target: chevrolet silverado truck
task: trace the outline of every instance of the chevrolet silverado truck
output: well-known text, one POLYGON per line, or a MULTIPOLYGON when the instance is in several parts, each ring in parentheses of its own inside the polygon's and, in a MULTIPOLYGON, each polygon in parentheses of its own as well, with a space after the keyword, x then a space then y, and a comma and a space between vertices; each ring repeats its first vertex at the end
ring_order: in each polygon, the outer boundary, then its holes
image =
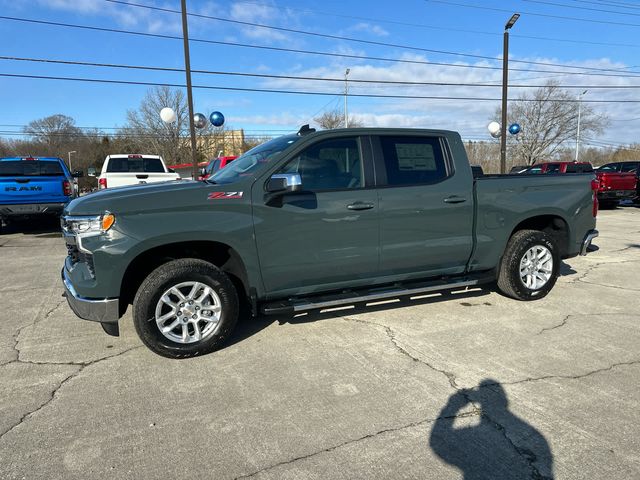
POLYGON ((72 198, 76 197, 76 190, 74 186, 74 179, 82 176, 82 171, 70 172, 62 159, 58 158, 25 156, 27 157, 12 157, 0 158, 0 229, 13 218, 30 217, 49 215, 60 215, 64 207, 72 198))
POLYGON ((499 176, 487 175, 474 179, 460 135, 451 131, 406 129, 341 129, 316 132, 305 125, 297 134, 278 137, 249 151, 206 181, 188 181, 106 190, 72 201, 63 212, 62 227, 69 253, 61 273, 68 303, 79 318, 100 322, 108 334, 119 335, 118 322, 131 304, 136 331, 145 345, 162 356, 182 358, 214 351, 229 337, 240 316, 264 314, 292 315, 301 312, 494 283, 504 295, 524 301, 544 298, 556 282, 561 259, 586 253, 596 232, 597 201, 592 174, 499 176))

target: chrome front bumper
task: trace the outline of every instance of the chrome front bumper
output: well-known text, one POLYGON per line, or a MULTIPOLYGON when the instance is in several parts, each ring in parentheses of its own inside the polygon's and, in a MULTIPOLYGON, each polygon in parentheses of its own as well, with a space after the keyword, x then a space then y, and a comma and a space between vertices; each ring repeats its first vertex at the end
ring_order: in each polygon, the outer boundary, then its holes
POLYGON ((583 241, 580 253, 581 256, 587 255, 587 251, 591 244, 594 238, 598 237, 600 235, 599 234, 598 230, 593 229, 588 232, 585 237, 583 241))
POLYGON ((77 316, 83 319, 93 321, 104 323, 117 323, 120 317, 119 312, 119 298, 103 299, 91 299, 79 296, 68 278, 66 270, 63 268, 61 273, 66 297, 70 307, 77 316))

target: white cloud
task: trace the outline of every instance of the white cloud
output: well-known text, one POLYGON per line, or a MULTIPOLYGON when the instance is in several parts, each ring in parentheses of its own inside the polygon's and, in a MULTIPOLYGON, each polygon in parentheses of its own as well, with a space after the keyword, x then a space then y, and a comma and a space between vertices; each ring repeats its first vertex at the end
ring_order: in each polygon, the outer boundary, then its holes
POLYGON ((365 22, 361 22, 349 28, 348 30, 353 31, 369 33, 373 35, 381 37, 385 37, 389 35, 389 32, 384 29, 378 25, 365 22))

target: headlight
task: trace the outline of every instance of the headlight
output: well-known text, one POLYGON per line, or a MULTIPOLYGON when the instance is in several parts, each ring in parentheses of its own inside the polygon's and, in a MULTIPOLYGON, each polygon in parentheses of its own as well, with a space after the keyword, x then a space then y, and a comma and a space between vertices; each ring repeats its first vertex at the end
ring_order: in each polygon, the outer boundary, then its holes
POLYGON ((105 211, 105 214, 96 216, 78 216, 76 217, 70 216, 62 218, 62 226, 65 231, 72 234, 86 236, 88 235, 105 233, 112 227, 115 222, 115 216, 111 213, 105 211))

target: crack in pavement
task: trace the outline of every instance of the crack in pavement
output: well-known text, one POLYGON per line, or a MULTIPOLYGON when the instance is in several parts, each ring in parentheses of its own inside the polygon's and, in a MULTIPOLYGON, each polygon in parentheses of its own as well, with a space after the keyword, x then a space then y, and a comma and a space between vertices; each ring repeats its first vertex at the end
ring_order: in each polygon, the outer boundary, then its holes
POLYGON ((554 330, 562 327, 566 325, 568 321, 571 317, 579 317, 596 316, 594 317, 603 316, 613 315, 620 316, 625 316, 638 317, 639 315, 635 313, 615 312, 606 312, 602 313, 579 313, 569 314, 562 320, 560 324, 549 327, 544 328, 535 335, 540 335, 547 331, 554 330))
POLYGON ((441 419, 450 419, 476 417, 480 415, 480 412, 475 410, 471 412, 465 412, 458 415, 439 417, 435 419, 428 419, 409 423, 401 426, 388 428, 354 439, 348 440, 339 444, 332 446, 307 454, 303 455, 268 466, 248 474, 244 474, 233 479, 235 480, 246 479, 276 468, 282 466, 294 463, 299 461, 308 459, 321 454, 331 452, 341 448, 347 446, 388 433, 401 431, 410 428, 417 427, 434 422, 441 419))
POLYGON ((79 363, 71 362, 64 363, 30 362, 26 362, 18 360, 12 363, 19 363, 43 365, 61 365, 78 366, 79 368, 74 372, 62 380, 60 382, 50 393, 49 398, 37 407, 29 412, 25 413, 16 423, 0 434, 0 441, 8 434, 31 417, 51 403, 55 399, 58 392, 64 385, 80 375, 84 369, 94 364, 120 356, 135 349, 142 348, 142 344, 138 346, 132 347, 116 354, 105 357, 88 362, 79 363))
POLYGON ((629 291, 633 291, 635 292, 640 291, 640 289, 625 287, 594 282, 590 282, 583 279, 577 279, 578 282, 593 285, 610 288, 613 288, 621 290, 629 291))

